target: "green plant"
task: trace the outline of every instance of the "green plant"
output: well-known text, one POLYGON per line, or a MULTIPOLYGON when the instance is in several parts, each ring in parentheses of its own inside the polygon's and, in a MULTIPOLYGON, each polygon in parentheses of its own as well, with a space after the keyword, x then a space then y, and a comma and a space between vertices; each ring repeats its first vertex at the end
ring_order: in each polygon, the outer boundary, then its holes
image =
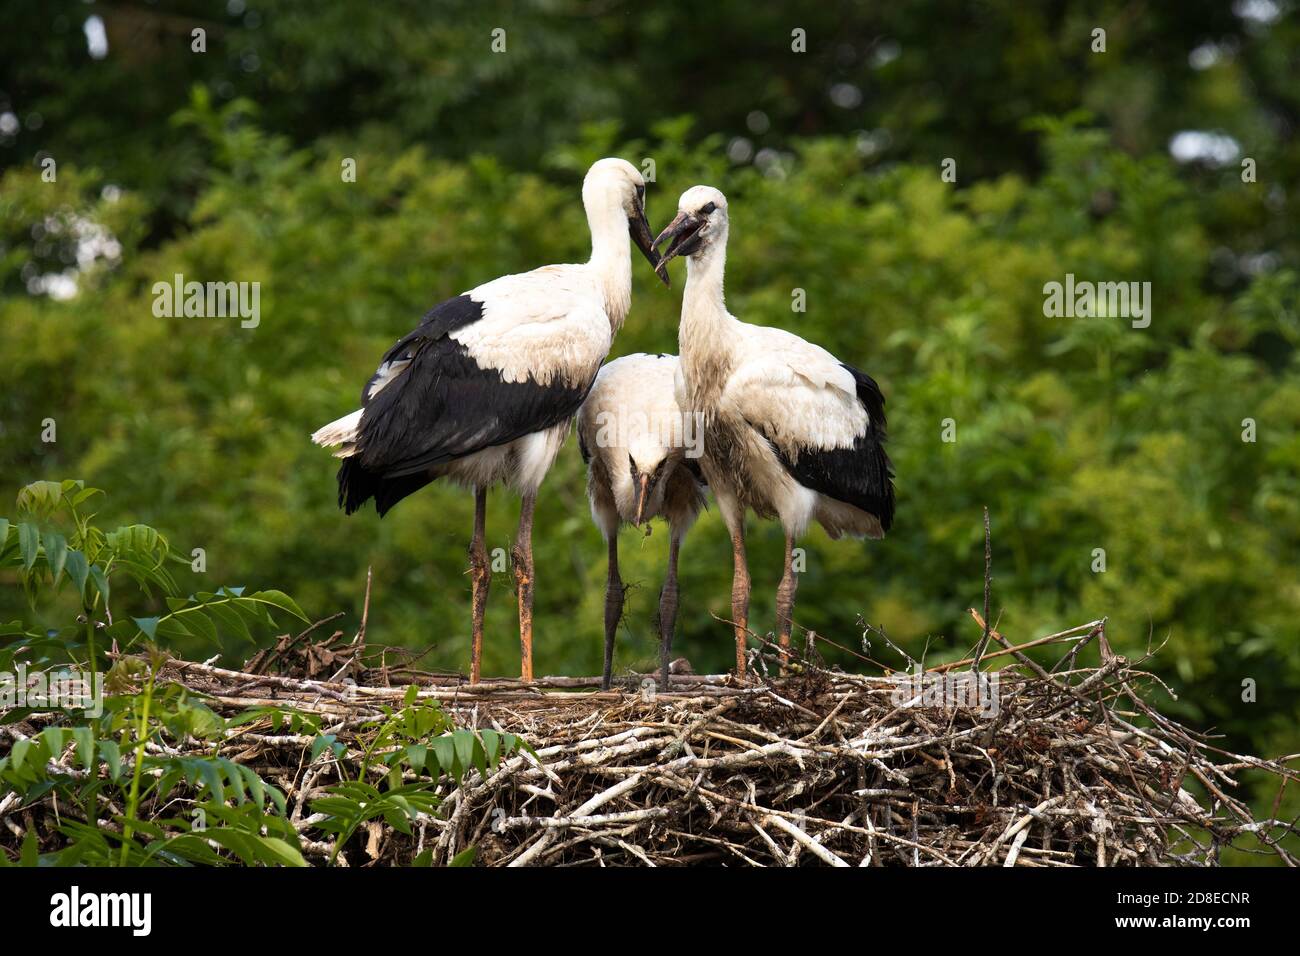
POLYGON ((94 524, 88 504, 103 492, 78 480, 36 481, 22 488, 17 497, 17 522, 0 516, 0 571, 13 570, 30 606, 56 602, 67 587, 77 613, 77 624, 41 630, 27 628, 19 621, 0 626, 0 638, 8 638, 0 652, 0 668, 8 669, 18 657, 34 665, 86 660, 92 673, 99 673, 98 646, 113 640, 122 651, 130 650, 142 639, 195 637, 216 645, 219 632, 251 642, 254 628, 274 628, 273 608, 306 622, 306 616, 291 597, 276 589, 245 593, 244 587, 224 587, 181 596, 169 565, 190 563, 173 552, 166 538, 152 527, 137 523, 106 532, 94 524), (155 604, 160 599, 166 609, 152 615, 127 616, 111 606, 113 582, 124 578, 136 583, 139 600, 155 604))
MULTIPOLYGON (((488 729, 477 731, 453 727, 437 703, 418 699, 418 688, 413 684, 407 689, 401 709, 384 708, 384 716, 368 723, 361 733, 368 738, 357 762, 355 778, 343 780, 327 788, 329 795, 313 801, 312 812, 326 815, 319 827, 336 836, 330 862, 364 822, 380 818, 407 836, 419 814, 431 814, 441 802, 434 790, 444 777, 458 783, 470 770, 477 769, 483 778, 505 757, 528 745, 517 736, 488 729), (379 786, 366 782, 377 761, 387 769, 379 786), (411 783, 404 783, 404 771, 417 778, 411 783)), ((312 744, 313 759, 329 748, 337 761, 344 747, 330 736, 320 736, 312 744)), ((340 763, 340 777, 346 773, 340 763)))
MULTIPOLYGON (((312 803, 313 829, 333 837, 331 864, 362 823, 380 819, 406 835, 417 818, 438 812, 440 785, 459 782, 473 769, 484 775, 525 744, 516 735, 456 728, 438 705, 409 688, 400 707, 389 707, 355 731, 356 751, 322 728, 321 715, 283 706, 258 706, 226 718, 181 684, 164 676, 169 656, 160 645, 180 639, 198 640, 211 650, 223 635, 254 642, 275 625, 275 612, 306 620, 299 606, 281 591, 225 587, 181 597, 168 564, 183 563, 160 532, 139 523, 105 533, 95 525, 88 503, 103 493, 78 481, 30 483, 17 496, 17 520, 0 519, 0 567, 22 591, 28 608, 78 615, 76 624, 44 631, 18 620, 0 630, 0 670, 86 668, 89 685, 104 692, 96 713, 81 714, 57 701, 13 707, 0 716, 0 730, 12 743, 0 759, 0 795, 16 795, 22 807, 47 807, 59 833, 58 845, 41 852, 35 829, 30 826, 15 854, 20 865, 305 865, 300 829, 289 816, 285 792, 233 756, 231 741, 264 728, 305 739, 300 765, 332 760, 339 779, 312 803), (128 589, 112 586, 122 579, 134 583, 134 598, 156 613, 124 613, 128 589), (100 675, 101 654, 109 642, 117 646, 112 665, 100 675)), ((467 851, 452 863, 466 866, 474 857, 467 851)), ((10 865, 8 854, 0 847, 0 865, 10 865)))
MULTIPOLYGON (((108 675, 112 684, 124 689, 134 680, 143 685, 133 693, 118 693, 105 699, 102 716, 82 724, 50 724, 28 737, 9 727, 14 745, 0 760, 0 792, 16 794, 24 805, 51 800, 65 808, 57 824, 65 845, 40 857, 54 865, 166 865, 186 862, 225 863, 205 841, 214 841, 242 864, 303 864, 297 834, 285 818, 285 795, 251 769, 216 753, 180 753, 177 748, 196 740, 213 749, 235 722, 222 719, 178 684, 158 684, 158 673, 166 656, 152 648, 146 659, 123 658, 108 675), (163 815, 163 809, 177 803, 190 806, 191 820, 163 815), (206 820, 215 818, 219 826, 206 826, 206 820), (79 808, 81 820, 71 814, 79 808)), ((31 862, 25 848, 20 861, 31 862)), ((4 722, 15 724, 12 713, 4 722)))

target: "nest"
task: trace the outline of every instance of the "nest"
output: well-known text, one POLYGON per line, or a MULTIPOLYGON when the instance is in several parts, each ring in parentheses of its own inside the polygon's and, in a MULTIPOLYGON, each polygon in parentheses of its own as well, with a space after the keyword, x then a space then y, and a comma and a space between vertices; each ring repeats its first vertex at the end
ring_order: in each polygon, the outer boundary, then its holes
POLYGON ((184 684, 225 714, 274 703, 317 713, 344 749, 310 758, 311 736, 279 733, 256 723, 237 728, 219 752, 252 767, 283 789, 308 858, 322 863, 331 856, 308 808, 327 784, 355 774, 374 717, 400 704, 412 681, 461 726, 515 733, 531 744, 490 771, 440 783, 441 809, 422 818, 411 837, 373 821, 334 858, 342 866, 406 864, 422 853, 441 865, 474 846, 479 865, 600 865, 1067 866, 1216 865, 1228 845, 1294 863, 1296 828, 1286 821, 1256 819, 1240 794, 1239 774, 1254 769, 1284 782, 1298 775, 1281 763, 1229 753, 1149 706, 1144 697, 1159 679, 1109 650, 1102 620, 1015 647, 993 630, 987 654, 941 668, 868 676, 827 667, 817 656, 815 635, 800 653, 765 643, 751 654, 751 682, 729 676, 678 674, 667 692, 646 675, 627 675, 613 691, 600 692, 597 678, 494 679, 470 686, 461 675, 422 674, 397 663, 363 669, 357 641, 287 639, 240 671, 170 659, 161 677, 184 684), (1056 643, 1069 651, 1049 670, 1024 652, 1056 643), (1101 650, 1098 666, 1077 667, 1079 651, 1091 642, 1101 650))

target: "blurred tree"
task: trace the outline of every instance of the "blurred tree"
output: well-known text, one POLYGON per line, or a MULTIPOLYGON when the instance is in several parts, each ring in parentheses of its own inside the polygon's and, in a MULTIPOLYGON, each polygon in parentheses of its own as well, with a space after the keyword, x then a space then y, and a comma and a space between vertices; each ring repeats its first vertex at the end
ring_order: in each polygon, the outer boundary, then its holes
POLYGON ((346 0, 104 2, 29 0, 10 5, 0 46, 0 112, 13 114, 12 129, 0 128, 0 165, 27 165, 42 153, 104 170, 109 180, 146 192, 155 205, 155 228, 171 231, 203 172, 193 144, 168 124, 195 82, 210 87, 219 104, 244 96, 261 104, 264 124, 301 146, 329 133, 352 138, 369 125, 386 127, 404 144, 422 143, 436 156, 491 154, 527 168, 589 121, 617 120, 627 137, 644 137, 660 119, 691 113, 699 131, 724 135, 735 163, 775 163, 798 136, 856 135, 859 149, 874 162, 956 160, 960 183, 1041 168, 1027 117, 1088 108, 1110 129, 1118 146, 1136 154, 1164 150, 1178 132, 1223 133, 1231 156, 1205 153, 1205 140, 1185 139, 1186 156, 1209 178, 1236 173, 1240 157, 1255 158, 1262 186, 1250 200, 1217 211, 1235 237, 1254 236, 1254 253, 1288 242, 1295 255, 1295 197, 1275 187, 1300 175, 1300 90, 1294 82, 1300 36, 1294 5, 1270 1, 1137 6, 1118 0, 1052 0, 1046 3, 941 0, 865 6, 856 0, 804 3, 636 3, 617 0, 392 0, 359 6, 346 0), (193 31, 204 30, 205 53, 194 52, 193 31), (1105 30, 1105 52, 1094 52, 1097 29, 1105 30))

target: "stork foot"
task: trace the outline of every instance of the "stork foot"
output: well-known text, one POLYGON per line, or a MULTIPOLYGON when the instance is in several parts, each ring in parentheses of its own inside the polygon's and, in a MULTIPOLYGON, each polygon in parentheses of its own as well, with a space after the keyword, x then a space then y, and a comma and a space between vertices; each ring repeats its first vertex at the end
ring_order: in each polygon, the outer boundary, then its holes
POLYGON ((479 682, 481 675, 481 661, 485 611, 491 576, 491 572, 485 544, 486 489, 476 489, 476 503, 474 533, 469 550, 471 585, 472 631, 472 645, 470 683, 475 684, 479 682))
POLYGON ((612 669, 615 639, 618 626, 621 620, 625 596, 625 591, 619 571, 617 535, 616 533, 607 540, 608 556, 607 579, 604 620, 605 632, 604 661, 602 679, 602 690, 609 690, 612 683, 612 669))
POLYGON ((531 554, 523 552, 517 546, 512 552, 512 562, 518 601, 520 634, 521 660, 521 679, 530 682, 533 678, 532 656, 533 636, 533 572, 531 554))
POLYGON ((658 624, 660 635, 660 689, 666 692, 670 687, 671 654, 678 598, 676 581, 666 582, 661 592, 658 624))
POLYGON ((783 575, 777 590, 776 601, 776 610, 781 666, 784 675, 789 659, 789 649, 791 642, 792 620, 793 606, 798 584, 798 578, 793 566, 793 538, 787 534, 783 575))
POLYGON ((533 624, 534 568, 531 540, 532 522, 536 495, 524 495, 517 539, 512 551, 512 562, 518 598, 521 654, 521 681, 533 681, 533 624))

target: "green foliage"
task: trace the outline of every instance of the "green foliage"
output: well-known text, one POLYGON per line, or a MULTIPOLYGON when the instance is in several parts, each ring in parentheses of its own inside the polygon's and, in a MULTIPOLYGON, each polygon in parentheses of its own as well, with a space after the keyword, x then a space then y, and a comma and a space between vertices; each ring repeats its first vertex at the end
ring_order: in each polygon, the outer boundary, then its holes
POLYGON ((274 628, 273 608, 304 621, 308 619, 293 599, 278 589, 245 593, 244 587, 219 587, 216 591, 180 596, 168 563, 190 563, 172 552, 166 539, 152 527, 135 523, 107 533, 95 525, 85 505, 102 492, 76 480, 34 482, 22 488, 17 497, 18 522, 0 517, 0 570, 13 569, 33 611, 42 604, 79 611, 84 627, 26 629, 18 622, 0 627, 0 636, 27 638, 0 648, 0 663, 9 668, 17 656, 38 665, 84 649, 90 656, 93 670, 95 631, 102 624, 103 633, 126 651, 143 638, 154 642, 159 636, 184 641, 194 639, 216 647, 222 636, 253 642, 252 629, 274 628), (115 576, 135 582, 142 600, 166 608, 157 615, 126 617, 111 610, 112 582, 115 576), (71 593, 58 600, 65 585, 71 585, 71 593), (83 632, 85 645, 75 640, 83 632))
MULTIPOLYGON (((419 815, 435 813, 440 802, 436 790, 444 780, 460 781, 472 769, 484 774, 524 744, 515 735, 456 729, 434 702, 421 702, 413 685, 399 708, 384 708, 384 715, 361 729, 368 741, 351 780, 346 775, 347 746, 321 731, 320 715, 272 707, 256 708, 227 720, 179 685, 157 681, 166 656, 154 642, 201 641, 210 649, 220 644, 220 629, 251 641, 251 629, 274 626, 273 610, 306 620, 296 602, 281 591, 225 587, 180 598, 167 563, 178 560, 159 531, 138 523, 104 533, 84 505, 101 492, 79 481, 37 481, 22 488, 17 497, 18 522, 0 518, 0 571, 9 571, 33 610, 52 603, 66 584, 86 626, 86 644, 60 634, 45 638, 19 620, 0 633, 0 670, 10 672, 18 662, 35 669, 69 662, 97 675, 94 634, 98 617, 122 651, 144 641, 144 656, 119 656, 103 680, 110 694, 78 720, 71 712, 29 737, 14 731, 12 747, 0 757, 0 795, 16 794, 23 805, 53 797, 61 808, 59 848, 40 854, 31 828, 17 860, 21 865, 306 865, 284 793, 249 767, 216 751, 228 737, 262 724, 314 737, 308 758, 314 763, 327 749, 343 780, 312 805, 322 831, 336 838, 331 863, 362 823, 380 818, 406 834, 419 815), (110 581, 115 574, 135 582, 140 600, 153 600, 156 588, 167 610, 154 616, 112 619, 110 581), (161 809, 188 805, 191 819, 162 816, 161 809), (382 790, 366 781, 378 762, 382 790), (402 782, 404 770, 418 779, 409 785, 402 782), (102 808, 120 808, 101 821, 102 808), (197 741, 202 751, 181 750, 197 741)), ((0 716, 0 723, 17 724, 38 708, 22 706, 0 716)))
MULTIPOLYGON (((0 758, 0 792, 17 794, 24 805, 52 795, 64 809, 59 825, 63 845, 39 857, 42 863, 56 865, 126 866, 242 863, 246 865, 304 865, 296 830, 286 818, 285 794, 247 767, 214 753, 197 756, 178 753, 175 748, 194 738, 217 744, 236 723, 225 721, 178 685, 155 688, 155 677, 163 656, 154 653, 147 663, 130 657, 119 662, 109 676, 109 685, 125 687, 137 680, 145 684, 141 690, 106 697, 101 717, 70 724, 50 724, 33 736, 17 735, 9 752, 0 758), (188 806, 190 819, 142 814, 143 807, 166 808, 188 806), (124 808, 101 822, 100 807, 124 808)), ((28 866, 35 863, 26 846, 18 862, 28 866)))
MULTIPOLYGON (((15 794, 24 806, 53 796, 60 808, 60 847, 38 854, 33 828, 17 856, 19 865, 163 866, 172 865, 230 865, 304 866, 300 832, 290 818, 284 793, 247 766, 214 751, 231 736, 263 724, 297 733, 320 730, 319 715, 275 708, 258 708, 226 720, 177 684, 156 684, 161 653, 147 659, 125 658, 114 667, 109 683, 132 690, 106 698, 103 716, 82 723, 50 724, 31 736, 16 735, 11 749, 0 758, 0 796, 15 794), (196 740, 212 752, 179 751, 196 740), (105 818, 99 814, 102 807, 123 807, 105 818)), ((349 780, 346 746, 319 736, 306 759, 312 765, 327 751, 344 779, 312 802, 313 828, 334 838, 331 863, 364 822, 379 819, 408 836, 421 816, 438 813, 440 784, 458 782, 472 770, 484 775, 525 744, 513 735, 455 729, 434 702, 418 700, 413 686, 400 708, 391 708, 360 731, 368 740, 349 780), (403 771, 415 778, 404 784, 403 771)), ((467 865, 474 857, 462 854, 453 865, 467 865)), ((0 866, 10 862, 0 848, 0 866)))
MULTIPOLYGON (((154 210, 149 226, 183 233, 189 205, 209 174, 203 142, 168 125, 198 84, 218 106, 238 100, 256 103, 264 127, 300 145, 372 136, 393 144, 420 144, 442 158, 499 155, 523 170, 572 141, 584 123, 621 127, 629 138, 648 138, 661 121, 690 112, 697 135, 719 134, 745 141, 736 161, 747 164, 790 150, 797 137, 851 137, 872 162, 959 160, 961 183, 1042 169, 1027 117, 1089 109, 1134 153, 1159 152, 1180 129, 1229 130, 1256 158, 1274 183, 1294 182, 1300 167, 1300 144, 1288 134, 1298 105, 1293 58, 1300 27, 1294 9, 1279 3, 1267 24, 1217 0, 1132 8, 1121 0, 1041 4, 1004 0, 958 5, 937 0, 867 5, 856 0, 642 4, 616 0, 595 7, 575 0, 441 0, 435 16, 423 4, 388 1, 359 8, 348 0, 263 0, 253 7, 164 0, 142 6, 99 5, 91 12, 78 0, 49 0, 12 9, 0 45, 0 82, 21 125, 0 151, 0 164, 29 165, 41 154, 74 161, 142 194, 154 210), (111 41, 107 57, 89 57, 82 26, 90 13, 102 18, 111 41), (191 51, 191 29, 206 29, 209 49, 200 56, 191 51), (1092 53, 1092 30, 1107 28, 1108 52, 1092 53), (1210 49, 1215 59, 1207 68, 1189 67, 1189 55, 1210 49), (492 52, 495 29, 505 30, 506 51, 492 52), (805 32, 802 53, 792 50, 795 27, 805 32)), ((1293 190, 1259 190, 1237 202, 1207 196, 1207 212, 1256 251, 1298 241, 1270 202, 1295 210, 1293 190)), ((39 259, 58 263, 61 250, 56 242, 39 259)), ((1220 171, 1210 168, 1193 173, 1213 185, 1220 171)), ((363 162, 363 179, 378 168, 363 162)))
MULTIPOLYGON (((320 828, 336 836, 332 859, 363 823, 379 818, 406 835, 419 814, 430 814, 441 803, 434 790, 443 777, 459 783, 473 769, 484 778, 504 759, 520 748, 533 750, 516 735, 486 729, 479 731, 453 727, 436 703, 422 702, 417 697, 418 687, 409 686, 401 709, 383 708, 384 716, 368 723, 362 734, 370 734, 354 778, 327 787, 329 796, 312 801, 312 812, 325 815, 320 828), (383 790, 365 781, 378 757, 387 768, 383 790), (403 784, 404 770, 417 778, 413 783, 403 784)), ((328 748, 337 761, 344 747, 327 734, 312 743, 312 761, 328 748)))

